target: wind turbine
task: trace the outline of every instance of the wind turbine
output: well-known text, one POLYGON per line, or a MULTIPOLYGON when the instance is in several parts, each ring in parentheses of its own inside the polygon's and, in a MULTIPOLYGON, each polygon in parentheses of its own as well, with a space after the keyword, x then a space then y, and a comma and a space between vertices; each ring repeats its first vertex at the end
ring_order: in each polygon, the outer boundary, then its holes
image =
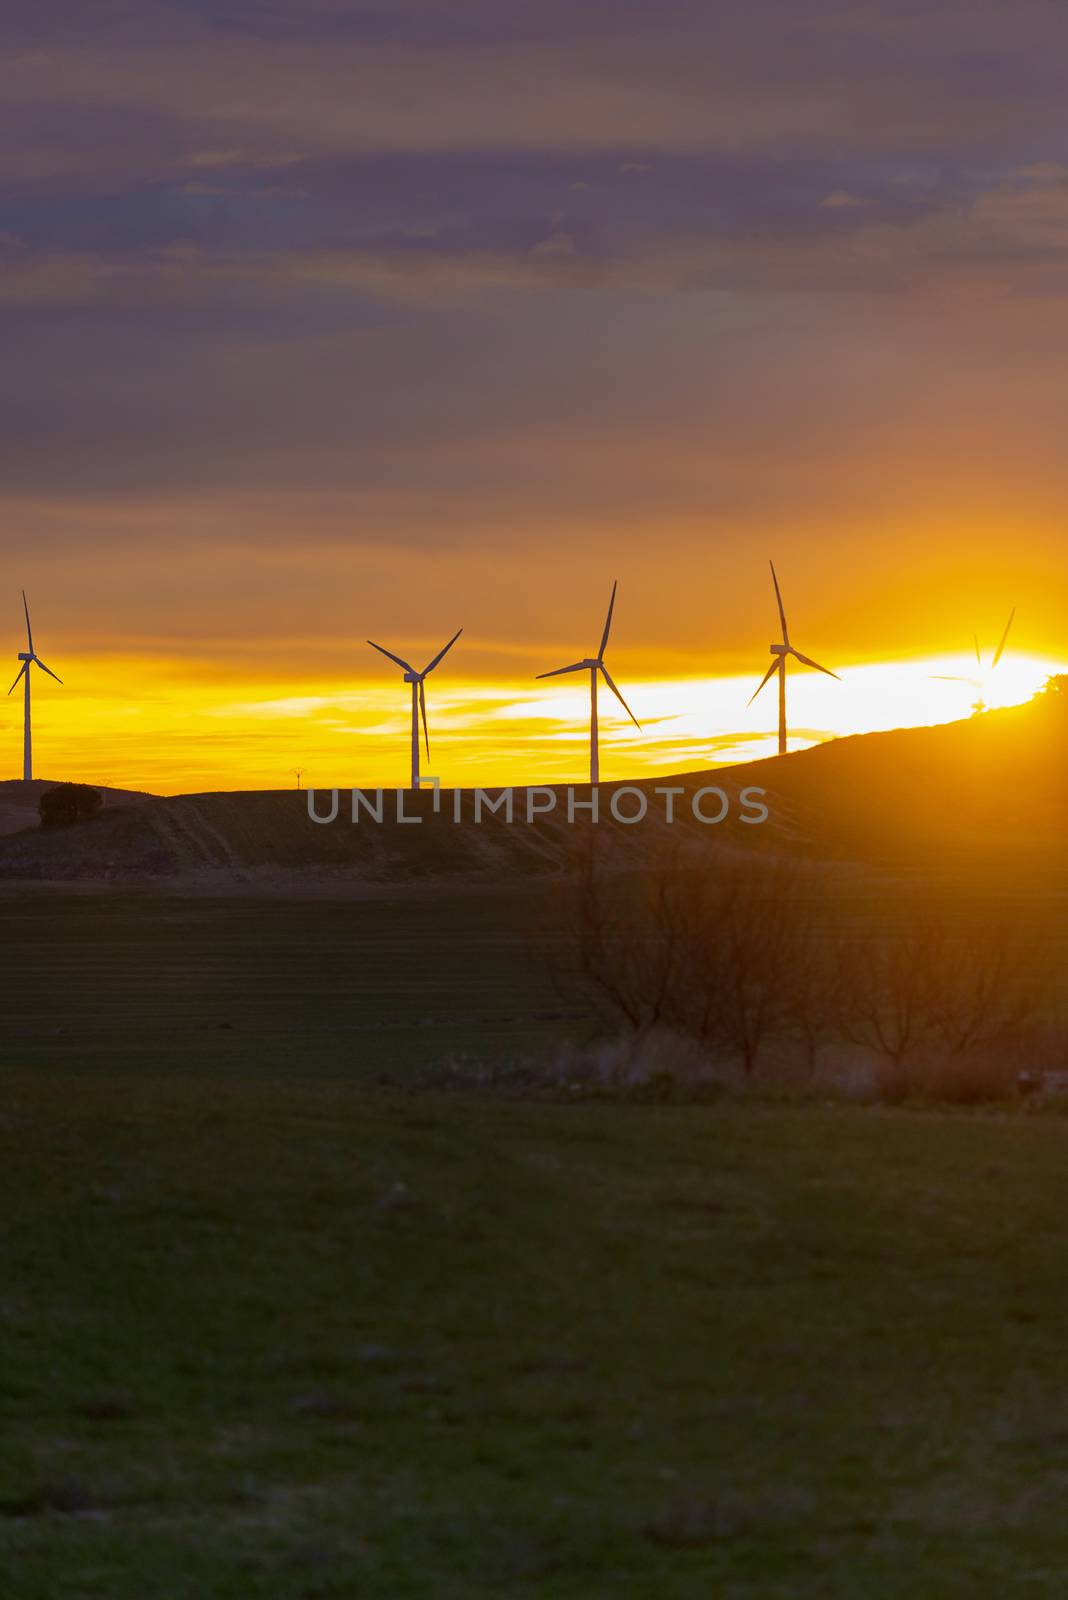
POLYGON ((780 590, 773 562, 769 562, 775 591, 782 631, 782 643, 771 643, 770 650, 774 660, 748 704, 751 705, 775 673, 779 674, 779 712, 778 753, 784 756, 787 752, 786 669, 787 659, 791 655, 802 664, 838 679, 838 675, 797 650, 789 641, 787 622, 780 590))
MULTIPOLYGON (((986 711, 986 706, 982 696, 989 677, 1000 663, 1015 619, 1017 609, 1014 605, 989 667, 982 679, 959 675, 933 675, 936 681, 966 682, 979 690, 979 698, 973 705, 972 709, 977 712, 986 711)), ((983 673, 983 661, 978 636, 974 635, 974 644, 977 666, 983 673)))
POLYGON ((429 758, 429 745, 425 701, 424 680, 437 666, 463 632, 462 627, 436 655, 420 673, 411 664, 373 641, 367 640, 370 645, 400 667, 404 673, 404 682, 411 684, 412 694, 411 754, 411 790, 418 790, 420 786, 419 722, 421 715, 427 754, 429 758))
POLYGON ((598 673, 602 674, 608 687, 619 701, 636 727, 641 731, 641 725, 637 721, 605 666, 604 657, 609 637, 618 582, 614 580, 609 606, 597 656, 593 658, 586 658, 575 663, 546 673, 535 675, 539 680, 586 670, 590 672, 591 712, 590 785, 596 785, 599 780, 598 712, 598 673))
POLYGON ((32 781, 32 744, 30 667, 35 664, 58 682, 63 682, 37 655, 34 649, 31 623, 25 591, 22 595, 27 631, 27 650, 17 654, 22 666, 9 691, 9 695, 14 691, 20 680, 24 679, 24 746, 23 779, 27 782, 32 781))

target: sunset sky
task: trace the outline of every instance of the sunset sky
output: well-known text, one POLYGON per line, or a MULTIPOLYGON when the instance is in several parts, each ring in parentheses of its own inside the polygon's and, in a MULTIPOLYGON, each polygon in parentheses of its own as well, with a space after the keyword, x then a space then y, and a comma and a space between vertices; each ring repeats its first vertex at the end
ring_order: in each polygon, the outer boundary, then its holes
MULTIPOLYGON (((977 691, 932 675, 975 672, 974 633, 989 657, 1013 604, 1019 617, 987 703, 1023 698, 1068 659, 1068 118, 1068 10, 1044 0, 726 0, 385 0, 373 5, 327 0, 9 0, 0 19, 1 639, 14 678, 25 586, 41 655, 66 682, 35 682, 38 771, 161 790, 284 785, 299 764, 317 784, 399 782, 406 771, 406 689, 366 637, 424 663, 461 624, 465 634, 428 686, 433 772, 449 783, 582 777, 588 708, 584 682, 532 678, 595 649, 613 577, 621 584, 609 663, 646 733, 604 716, 604 776, 673 771, 773 752, 774 689, 746 710, 776 628, 767 557, 776 558, 796 643, 844 678, 791 677, 795 741, 968 714, 977 691)), ((0 776, 20 770, 21 701, 0 702, 0 776)))

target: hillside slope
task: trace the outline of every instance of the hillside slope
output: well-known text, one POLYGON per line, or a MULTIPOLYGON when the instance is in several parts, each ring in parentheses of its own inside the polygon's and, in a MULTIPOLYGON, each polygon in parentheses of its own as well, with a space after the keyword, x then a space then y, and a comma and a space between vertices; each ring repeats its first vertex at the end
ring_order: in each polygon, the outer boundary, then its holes
POLYGON ((1068 707, 1053 697, 1043 697, 1027 705, 979 715, 960 723, 844 738, 782 758, 730 768, 732 779, 740 784, 759 783, 767 789, 772 814, 795 818, 809 847, 821 854, 863 860, 910 861, 918 867, 956 866, 1037 868, 1064 862, 1068 828, 1068 707))
MULTIPOLYGON (((58 780, 46 779, 35 779, 28 782, 21 780, 0 780, 0 836, 37 827, 40 797, 47 790, 55 787, 58 780)), ((92 785, 103 795, 105 809, 118 805, 124 806, 137 804, 154 797, 144 792, 113 788, 96 784, 92 785)))
MULTIPOLYGON (((700 858, 718 850, 768 851, 891 868, 1038 877, 1059 884, 1065 876, 1068 809, 1068 719, 1060 705, 1041 702, 952 725, 846 738, 781 758, 635 783, 649 799, 648 815, 639 825, 623 825, 606 814, 614 784, 601 785, 602 820, 595 831, 600 855, 608 866, 636 866, 673 847, 700 858), (731 814, 717 826, 696 823, 689 802, 696 790, 713 784, 731 796, 731 814), (750 785, 766 790, 769 820, 759 827, 742 821, 737 797, 750 785), (666 825, 664 800, 655 789, 677 786, 675 825, 666 825)), ((341 792, 338 820, 323 826, 309 820, 306 795, 287 792, 227 792, 164 798, 133 797, 80 827, 48 833, 29 831, 0 838, 0 879, 143 881, 182 880, 207 884, 385 883, 444 878, 498 882, 563 873, 581 860, 592 830, 586 820, 569 826, 563 789, 551 814, 525 822, 526 792, 515 790, 516 821, 486 814, 476 825, 470 791, 464 795, 462 823, 453 821, 450 790, 437 814, 431 793, 404 797, 407 810, 423 819, 417 825, 397 820, 394 792, 386 791, 384 821, 351 823, 348 792, 341 792)), ((330 797, 322 791, 316 803, 326 809, 330 797)))

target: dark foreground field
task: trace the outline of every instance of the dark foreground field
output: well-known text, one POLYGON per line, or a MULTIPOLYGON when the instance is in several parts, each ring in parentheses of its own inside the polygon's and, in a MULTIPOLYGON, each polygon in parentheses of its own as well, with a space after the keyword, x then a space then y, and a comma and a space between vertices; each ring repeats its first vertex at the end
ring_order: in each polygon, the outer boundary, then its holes
POLYGON ((1063 1596, 1068 1585, 1068 1387, 1065 1382, 1068 1126, 1056 1119, 919 1116, 858 1109, 543 1103, 406 1093, 320 1079, 298 1084, 7 1067, 0 1088, 0 1193, 5 1221, 0 1306, 0 1594, 19 1600, 349 1596, 770 1597, 1063 1596))
POLYGON ((423 891, 378 889, 374 899, 247 897, 12 886, 0 889, 0 969, 5 975, 0 1012, 0 1065, 97 1071, 148 1070, 251 1076, 373 1078, 383 1072, 412 1081, 454 1065, 464 1070, 488 1062, 500 1067, 550 1052, 567 1035, 588 1036, 591 1024, 553 978, 548 916, 561 890, 535 886, 518 892, 466 886, 423 891))

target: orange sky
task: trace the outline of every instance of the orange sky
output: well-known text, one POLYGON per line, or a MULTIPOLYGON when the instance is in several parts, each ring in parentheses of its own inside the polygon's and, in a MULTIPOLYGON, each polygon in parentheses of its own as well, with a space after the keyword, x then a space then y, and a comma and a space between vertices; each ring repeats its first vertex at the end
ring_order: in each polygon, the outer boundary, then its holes
MULTIPOLYGON (((969 699, 930 685, 932 663, 966 659, 976 630, 989 651, 1014 604, 1020 695, 1067 655, 1068 395, 1068 10, 1041 1, 838 4, 838 0, 662 0, 656 7, 573 0, 403 0, 378 8, 321 0, 143 0, 100 8, 55 0, 0 13, 0 572, 0 649, 20 649, 19 589, 29 590, 42 654, 68 681, 39 692, 38 770, 172 789, 277 782, 299 761, 318 774, 387 779, 403 769, 403 694, 362 642, 369 636, 425 659, 461 624, 465 637, 431 693, 433 757, 465 780, 581 773, 582 687, 543 700, 533 675, 594 648, 612 578, 621 583, 610 665, 650 725, 642 742, 607 724, 606 772, 668 769, 762 751, 775 707, 744 702, 765 664, 774 621, 766 561, 775 556, 799 647, 844 672, 844 686, 797 679, 792 724, 812 737, 967 712, 969 699)), ((18 706, 0 708, 8 771, 18 771, 18 706)))
MULTIPOLYGON (((408 689, 387 669, 373 680, 299 679, 292 683, 234 674, 224 677, 167 662, 89 657, 67 663, 63 687, 38 675, 33 688, 37 774, 170 793, 221 788, 283 787, 295 782, 293 768, 304 768, 304 781, 320 787, 394 785, 408 782, 410 718, 408 689)), ((584 780, 588 763, 588 681, 577 676, 549 683, 472 681, 442 667, 426 682, 432 754, 423 771, 457 785, 584 780)), ((600 698, 602 773, 606 779, 648 776, 772 755, 775 751, 776 696, 772 686, 748 712, 745 708, 759 677, 653 678, 625 670, 629 655, 621 650, 611 669, 643 726, 639 734, 604 693, 600 698)), ((912 661, 840 666, 841 683, 800 669, 790 677, 791 749, 836 735, 968 716, 977 691, 969 685, 938 682, 932 673, 976 674, 974 656, 963 655, 912 661)), ((986 685, 986 702, 992 706, 1020 701, 1066 663, 1010 650, 986 685)), ((9 774, 17 775, 21 752, 21 697, 5 702, 2 730, 9 774)))

